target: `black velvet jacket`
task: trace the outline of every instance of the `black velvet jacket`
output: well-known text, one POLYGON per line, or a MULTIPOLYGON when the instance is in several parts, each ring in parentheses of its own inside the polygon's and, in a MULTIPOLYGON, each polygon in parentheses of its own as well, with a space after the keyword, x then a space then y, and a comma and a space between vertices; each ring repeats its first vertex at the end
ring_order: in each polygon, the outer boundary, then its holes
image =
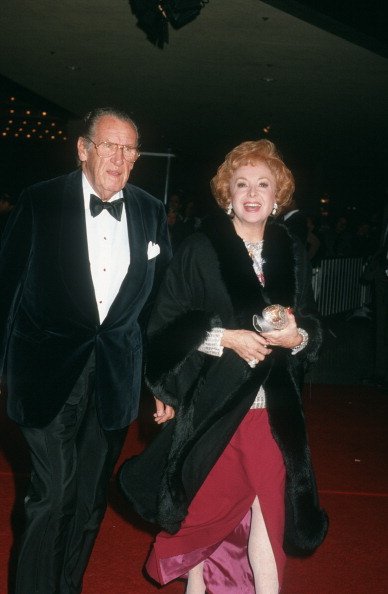
POLYGON ((54 418, 66 400, 93 349, 96 357, 96 403, 101 424, 108 430, 126 427, 137 414, 142 372, 142 338, 138 320, 171 256, 165 212, 163 203, 130 183, 123 190, 130 244, 131 262, 118 293, 105 319, 100 325, 89 260, 81 170, 27 188, 13 211, 5 231, 0 256, 0 367, 8 389, 8 415, 19 424, 35 427, 44 426, 54 418), (160 245, 160 254, 150 260, 147 256, 149 241, 160 245))
POLYGON ((327 530, 327 516, 319 507, 314 476, 311 463, 301 402, 301 392, 306 364, 315 360, 321 341, 321 330, 315 311, 310 272, 304 249, 294 241, 283 225, 267 223, 263 247, 265 289, 259 284, 246 249, 227 216, 222 213, 203 223, 201 231, 188 238, 172 261, 164 279, 150 322, 147 373, 147 382, 153 393, 164 402, 176 407, 176 418, 168 424, 142 454, 125 462, 119 477, 124 491, 139 513, 148 520, 156 522, 169 532, 177 531, 187 511, 187 507, 251 405, 260 386, 264 386, 272 432, 283 454, 287 472, 285 549, 287 553, 302 555, 311 553, 323 540, 327 530), (307 347, 294 356, 289 349, 277 348, 253 370, 229 348, 220 358, 201 353, 197 349, 206 336, 206 331, 216 326, 232 329, 252 329, 252 317, 271 302, 294 307, 297 324, 309 333, 307 347))

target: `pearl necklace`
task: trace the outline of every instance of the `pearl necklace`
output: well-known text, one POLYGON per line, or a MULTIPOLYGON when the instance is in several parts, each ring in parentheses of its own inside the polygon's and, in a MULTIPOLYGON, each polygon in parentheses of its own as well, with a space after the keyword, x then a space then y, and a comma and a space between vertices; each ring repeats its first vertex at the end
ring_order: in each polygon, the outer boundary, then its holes
POLYGON ((265 282, 262 268, 265 261, 262 257, 262 252, 264 241, 262 240, 258 242, 251 242, 243 240, 248 253, 251 258, 253 262, 253 267, 257 277, 260 283, 264 286, 265 282))

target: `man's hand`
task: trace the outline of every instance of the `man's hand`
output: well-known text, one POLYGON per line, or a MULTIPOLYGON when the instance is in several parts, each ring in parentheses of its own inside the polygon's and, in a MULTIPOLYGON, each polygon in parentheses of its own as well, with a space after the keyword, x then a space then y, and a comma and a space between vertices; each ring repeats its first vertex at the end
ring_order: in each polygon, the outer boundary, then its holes
POLYGON ((170 406, 165 404, 161 401, 155 397, 156 408, 156 412, 154 414, 154 419, 157 424, 161 424, 175 417, 175 410, 170 406))

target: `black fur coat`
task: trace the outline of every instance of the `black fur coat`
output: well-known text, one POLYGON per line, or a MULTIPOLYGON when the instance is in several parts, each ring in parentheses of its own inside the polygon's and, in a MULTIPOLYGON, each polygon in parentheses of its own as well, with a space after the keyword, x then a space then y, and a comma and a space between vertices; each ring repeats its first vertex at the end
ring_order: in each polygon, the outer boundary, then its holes
POLYGON ((283 454, 286 468, 286 523, 284 547, 288 554, 302 555, 311 554, 323 540, 327 530, 327 517, 319 505, 306 434, 301 398, 301 392, 306 364, 315 360, 321 343, 321 330, 315 311, 310 272, 304 249, 292 239, 284 227, 274 223, 267 224, 263 249, 265 289, 259 284, 246 249, 228 217, 222 213, 205 221, 200 231, 187 239, 173 259, 167 272, 150 320, 146 380, 153 394, 176 409, 176 418, 168 423, 143 453, 125 462, 120 472, 120 482, 125 494, 144 518, 172 533, 176 532, 187 512, 187 507, 250 407, 261 384, 265 389, 267 406, 272 432, 283 454), (221 358, 205 355, 197 350, 210 328, 219 326, 230 329, 252 329, 252 317, 271 302, 294 307, 297 324, 308 332, 309 340, 306 348, 294 356, 289 349, 277 348, 253 370, 230 349, 225 349, 221 358))

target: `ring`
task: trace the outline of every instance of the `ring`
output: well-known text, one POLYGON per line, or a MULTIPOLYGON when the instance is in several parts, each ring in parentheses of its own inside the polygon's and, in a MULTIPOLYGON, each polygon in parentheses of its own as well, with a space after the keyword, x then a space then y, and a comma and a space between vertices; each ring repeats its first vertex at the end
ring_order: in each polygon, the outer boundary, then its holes
POLYGON ((248 361, 248 365, 252 368, 256 367, 256 365, 260 362, 256 359, 251 359, 253 360, 248 361))

